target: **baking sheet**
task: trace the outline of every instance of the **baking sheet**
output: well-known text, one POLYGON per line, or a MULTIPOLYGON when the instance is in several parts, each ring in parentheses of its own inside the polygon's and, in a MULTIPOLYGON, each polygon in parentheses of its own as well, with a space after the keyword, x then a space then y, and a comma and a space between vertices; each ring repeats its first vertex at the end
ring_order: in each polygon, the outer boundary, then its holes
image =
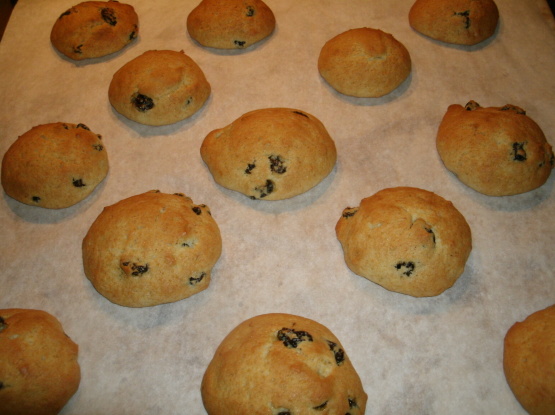
POLYGON ((521 195, 497 198, 484 196, 464 186, 444 168, 435 149, 435 133, 448 105, 475 100, 483 106, 517 105, 527 110, 554 145, 555 33, 552 16, 543 0, 497 0, 501 21, 494 37, 473 47, 446 45, 413 32, 407 20, 412 0, 266 0, 278 20, 274 35, 252 48, 239 51, 221 51, 201 47, 188 36, 185 20, 197 1, 129 0, 140 17, 140 36, 130 47, 108 57, 77 63, 63 57, 50 45, 49 34, 56 17, 76 3, 72 0, 19 0, 0 45, 0 154, 4 154, 14 140, 35 125, 60 121, 85 124, 103 137, 110 159, 110 174, 88 199, 70 208, 54 211, 24 205, 3 194, 0 198, 0 308, 39 308, 54 314, 80 348, 82 379, 79 389, 61 413, 82 415, 205 414, 200 395, 201 378, 218 344, 231 329, 247 318, 267 312, 291 313, 314 319, 330 328, 342 342, 360 376, 369 397, 366 414, 525 414, 507 386, 502 369, 503 336, 513 323, 555 302, 555 215, 554 175, 540 189, 521 195), (150 189, 188 194, 197 204, 207 203, 222 232, 223 254, 214 269, 209 289, 177 303, 132 310, 111 303, 96 292, 83 273, 80 244, 91 224, 105 206, 150 189), (436 297, 418 299, 388 291, 349 271, 333 229, 343 209, 382 189, 395 186, 412 186, 430 190, 453 202, 466 218, 473 232, 473 249, 465 271, 453 288, 436 297), (199 155, 200 144, 209 131, 226 125, 247 111, 268 107, 288 107, 310 112, 322 121, 335 141, 339 155, 335 169, 319 186, 304 194, 285 201, 255 201, 216 185, 199 155), (150 49, 183 50, 200 65, 212 86, 212 95, 202 110, 190 119, 169 126, 147 127, 125 119, 111 108, 106 92, 113 73, 126 62, 150 49), (319 77, 316 64, 320 49, 328 39, 350 28, 372 27, 391 33, 409 49, 413 65, 411 76, 394 92, 380 99, 356 99, 337 94, 319 77))

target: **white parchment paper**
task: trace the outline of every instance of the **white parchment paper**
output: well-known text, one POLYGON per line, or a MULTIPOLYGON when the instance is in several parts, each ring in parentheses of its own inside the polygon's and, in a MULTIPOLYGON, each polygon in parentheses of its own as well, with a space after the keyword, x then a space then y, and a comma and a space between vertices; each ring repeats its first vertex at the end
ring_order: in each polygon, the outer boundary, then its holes
POLYGON ((19 0, 0 45, 0 152, 2 156, 16 138, 36 125, 60 121, 85 124, 103 137, 110 159, 110 174, 88 199, 70 208, 54 211, 24 205, 3 194, 0 198, 0 308, 39 308, 54 314, 80 348, 81 385, 61 414, 78 415, 205 414, 199 390, 203 373, 224 335, 245 319, 267 312, 291 313, 317 320, 339 336, 369 395, 366 414, 525 414, 506 384, 502 368, 503 338, 510 325, 555 302, 555 214, 554 175, 540 189, 521 195, 497 198, 484 196, 464 186, 445 169, 435 149, 435 133, 448 105, 474 100, 485 106, 519 105, 540 125, 551 144, 555 144, 555 27, 544 0, 497 0, 501 18, 496 35, 474 47, 447 45, 422 36, 409 28, 408 15, 412 0, 266 0, 276 16, 277 28, 271 37, 252 48, 240 51, 221 51, 200 47, 186 32, 186 17, 198 2, 190 0, 130 0, 140 18, 140 36, 131 46, 109 57, 76 63, 63 57, 49 44, 50 29, 58 16, 76 3, 72 0, 19 0), (80 242, 103 207, 154 188, 169 193, 181 192, 210 207, 223 235, 223 254, 214 268, 210 288, 196 296, 174 303, 139 310, 114 305, 96 292, 83 273, 80 242), (343 209, 385 187, 412 186, 430 190, 453 202, 466 218, 473 232, 473 249, 465 271, 454 287, 437 297, 418 299, 388 291, 347 270, 334 229, 343 209), (223 127, 247 111, 269 107, 287 107, 306 111, 320 118, 336 142, 339 157, 335 169, 319 186, 304 194, 282 202, 256 201, 216 185, 198 153, 203 139, 213 129, 223 127), (106 94, 113 73, 126 62, 150 49, 183 50, 201 66, 213 89, 205 108, 188 120, 164 127, 147 127, 125 119, 111 108, 106 94), (323 43, 339 33, 357 27, 373 27, 391 33, 410 50, 413 67, 410 77, 394 92, 380 99, 356 99, 337 94, 318 76, 317 58, 323 43))

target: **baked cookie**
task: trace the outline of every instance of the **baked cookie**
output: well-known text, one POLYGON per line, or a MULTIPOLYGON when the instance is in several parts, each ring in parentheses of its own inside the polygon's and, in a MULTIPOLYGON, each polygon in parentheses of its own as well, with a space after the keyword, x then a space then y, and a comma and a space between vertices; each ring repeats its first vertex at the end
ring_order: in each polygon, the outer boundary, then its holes
POLYGON ((240 415, 244 414, 293 415, 317 414, 364 415, 367 398, 358 375, 339 340, 324 326, 307 318, 285 314, 265 314, 246 320, 230 332, 219 346, 203 377, 201 391, 204 406, 209 415, 240 415))
POLYGON ((102 57, 117 52, 133 41, 138 36, 139 28, 138 17, 133 6, 115 1, 91 1, 83 2, 72 7, 60 15, 54 24, 50 34, 51 43, 59 52, 73 60, 81 60, 102 57))
POLYGON ((472 45, 482 42, 493 35, 497 26, 499 18, 498 8, 493 0, 416 0, 409 12, 409 22, 412 28, 422 34, 434 39, 448 43, 464 45, 472 45))
POLYGON ((538 188, 546 182, 555 164, 553 151, 540 127, 520 108, 513 105, 506 105, 502 107, 480 107, 475 101, 471 101, 464 107, 457 105, 449 106, 438 129, 436 144, 438 152, 447 169, 455 174, 464 184, 481 193, 492 196, 505 196, 523 193, 538 188))
POLYGON ((36 126, 18 138, 9 148, 5 154, 2 162, 1 181, 6 194, 25 204, 53 209, 67 208, 85 199, 106 176, 109 169, 108 156, 100 135, 93 133, 86 125, 58 122, 36 126))
POLYGON ((353 272, 389 290, 415 297, 426 297, 439 295, 452 286, 463 272, 471 250, 471 231, 465 219, 452 203, 433 193, 422 189, 406 187, 383 189, 372 196, 362 200, 359 207, 345 209, 336 225, 336 234, 342 246, 346 263, 353 272))
POLYGON ((187 28, 191 37, 203 46, 222 49, 240 49, 248 47, 271 35, 275 28, 275 18, 271 9, 262 0, 202 0, 189 14, 187 20, 187 28))
POLYGON ((350 29, 326 42, 321 50, 318 60, 318 69, 320 74, 334 89, 343 94, 356 97, 381 97, 395 90, 409 75, 411 71, 411 59, 409 53, 403 44, 396 40, 392 35, 377 29, 366 28, 350 29))
POLYGON ((555 415, 555 304, 528 316, 523 322, 516 322, 508 331, 504 340, 504 348, 503 365, 506 379, 514 395, 526 411, 532 415, 555 415))
POLYGON ((80 367, 78 361, 78 346, 64 332, 61 324, 55 317, 45 311, 26 309, 1 309, 0 314, 0 411, 2 415, 57 415, 78 389, 80 382, 80 367))
POLYGON ((144 307, 177 301, 192 296, 208 287, 212 268, 220 257, 222 244, 219 228, 206 205, 195 205, 190 198, 182 194, 165 194, 158 191, 151 191, 122 200, 111 206, 106 207, 93 223, 83 241, 82 246, 83 261, 85 274, 99 293, 114 303, 129 307, 144 307))
POLYGON ((196 113, 205 103, 211 92, 211 88, 201 68, 188 56, 183 51, 157 50, 150 50, 122 66, 114 75, 109 87, 109 101, 116 111, 129 119, 139 123, 154 126, 171 124, 187 118, 196 113))
POLYGON ((307 191, 322 181, 332 170, 336 161, 336 148, 334 142, 321 122, 315 117, 303 111, 285 108, 269 108, 248 112, 227 126, 210 132, 204 140, 201 147, 201 156, 217 183, 224 187, 244 194, 253 199, 278 200, 289 198, 307 191))

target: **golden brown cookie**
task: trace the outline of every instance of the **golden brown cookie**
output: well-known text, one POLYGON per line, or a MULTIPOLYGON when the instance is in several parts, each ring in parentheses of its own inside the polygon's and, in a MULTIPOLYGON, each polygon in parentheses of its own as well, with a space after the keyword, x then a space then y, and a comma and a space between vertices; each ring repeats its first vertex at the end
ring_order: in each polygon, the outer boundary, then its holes
POLYGON ((362 200, 359 207, 345 208, 336 226, 336 234, 342 246, 346 263, 353 272, 370 280, 389 290, 417 297, 437 296, 452 286, 463 272, 471 250, 471 231, 465 219, 452 203, 433 193, 422 189, 406 187, 396 187, 382 190, 371 196, 362 200))
POLYGON ((473 45, 485 40, 493 35, 498 24, 499 14, 496 4, 493 0, 416 0, 409 12, 409 24, 418 32, 431 38, 448 43, 466 45, 473 45))
POLYGON ((554 155, 552 149, 540 127, 520 108, 513 105, 506 105, 502 107, 480 107, 475 101, 471 101, 464 107, 457 105, 450 105, 439 126, 436 142, 438 152, 447 169, 454 173, 464 184, 481 193, 492 196, 505 196, 518 194, 530 191, 539 187, 547 181, 554 166, 554 155))
POLYGON ((318 60, 318 69, 321 75, 334 89, 343 94, 356 97, 380 97, 393 91, 408 77, 411 71, 411 58, 405 46, 389 34, 377 29, 366 28, 350 29, 327 41, 321 50, 318 60))
POLYGON ((315 117, 303 111, 285 108, 270 108, 256 110, 245 114, 227 126, 210 132, 204 140, 201 147, 201 154, 216 182, 226 188, 240 192, 254 199, 279 200, 292 197, 307 191, 322 181, 333 169, 337 156, 334 142, 321 122, 315 117))
POLYGON ((182 194, 165 194, 158 191, 151 191, 122 200, 111 206, 106 207, 93 223, 83 241, 82 246, 83 261, 85 274, 99 293, 116 304, 129 307, 144 307, 177 301, 191 296, 207 288, 210 282, 211 271, 221 254, 222 244, 219 228, 206 205, 195 205, 190 198, 182 194))
POLYGON ((367 397, 363 389, 361 381, 341 343, 325 326, 307 318, 286 314, 266 314, 254 317, 243 322, 230 332, 220 344, 204 375, 201 388, 202 399, 208 415, 232 415, 255 414, 282 415, 301 415, 314 413, 364 415, 367 397))
POLYGON ((64 332, 61 324, 55 317, 45 311, 26 309, 1 309, 0 314, 0 414, 5 415, 57 415, 78 389, 80 382, 80 367, 78 361, 78 346, 64 332))
POLYGON ((79 60, 102 57, 120 50, 130 43, 138 36, 139 26, 138 17, 133 6, 115 1, 90 1, 79 3, 61 14, 54 24, 50 36, 53 46, 64 55, 74 60, 79 60))
POLYGON ((5 153, 2 163, 2 185, 6 193, 13 198, 25 204, 53 209, 67 208, 85 199, 106 176, 109 169, 108 156, 100 135, 94 133, 85 125, 58 122, 36 126, 18 138, 5 153))
POLYGON ((151 50, 130 61, 121 67, 114 75, 109 87, 109 100, 115 110, 129 119, 142 124, 157 126, 171 124, 186 119, 196 113, 205 103, 211 92, 211 88, 201 68, 188 56, 183 51, 157 50, 151 50))
POLYGON ((248 47, 271 35, 275 28, 275 18, 271 9, 262 0, 202 0, 189 14, 187 20, 187 28, 191 37, 202 45, 208 47, 224 49, 240 49, 248 47))
POLYGON ((508 331, 505 337, 504 346, 503 366, 506 379, 514 395, 526 411, 531 415, 555 415, 555 304, 528 316, 523 322, 516 322, 508 331))

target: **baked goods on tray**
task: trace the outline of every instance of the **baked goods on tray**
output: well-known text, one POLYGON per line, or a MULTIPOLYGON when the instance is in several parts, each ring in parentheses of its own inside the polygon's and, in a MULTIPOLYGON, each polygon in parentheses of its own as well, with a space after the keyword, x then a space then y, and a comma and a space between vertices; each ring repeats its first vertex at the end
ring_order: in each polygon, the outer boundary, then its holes
POLYGON ((69 338, 57 318, 45 311, 28 309, 0 309, 0 414, 5 415, 57 415, 77 390, 81 379, 80 366, 78 362, 78 345, 69 338))
POLYGON ((96 186, 102 182, 108 173, 109 167, 107 151, 100 135, 92 132, 86 125, 58 122, 36 126, 19 137, 9 148, 3 157, 1 182, 6 193, 13 198, 25 204, 52 209, 66 208, 80 202, 92 193, 96 186))
POLYGON ((465 107, 457 104, 449 106, 438 129, 436 143, 438 152, 446 168, 455 174, 460 181, 478 192, 492 196, 509 196, 534 190, 546 182, 554 166, 554 153, 543 132, 536 122, 530 118, 522 108, 509 104, 502 107, 483 107, 471 100, 465 107))
POLYGON ((342 94, 357 97, 368 97, 373 98, 387 95, 401 85, 409 75, 411 71, 411 57, 405 46, 390 34, 377 29, 365 28, 350 29, 338 35, 326 42, 322 48, 318 60, 318 68, 319 72, 329 85, 342 94))
POLYGON ((190 117, 202 108, 210 95, 211 88, 202 70, 195 61, 182 51, 160 50, 150 50, 126 63, 114 74, 110 84, 108 93, 110 102, 116 111, 129 119, 142 124, 156 126, 172 124, 190 117))
POLYGON ((90 227, 82 243, 83 262, 85 274, 97 291, 113 303, 129 307, 144 307, 177 301, 191 296, 207 288, 210 282, 211 270, 221 255, 222 243, 219 229, 207 205, 195 205, 190 198, 180 193, 166 194, 155 190, 127 198, 105 208, 90 227))
POLYGON ((268 108, 251 111, 243 115, 227 126, 210 132, 203 141, 201 148, 201 155, 216 182, 224 187, 244 194, 253 199, 278 200, 289 198, 305 192, 317 185, 331 172, 335 164, 337 155, 334 142, 320 120, 305 111, 286 108, 268 108))
POLYGON ((276 313, 256 316, 241 323, 226 336, 217 349, 203 377, 201 392, 204 405, 208 415, 276 414, 287 415, 319 413, 361 415, 365 413, 367 396, 363 389, 361 381, 346 352, 340 342, 328 328, 317 322, 300 316, 276 313))
POLYGON ((351 207, 344 209, 342 215, 336 225, 336 235, 342 246, 346 263, 353 272, 370 280, 389 290, 417 297, 425 297, 439 295, 454 284, 463 272, 472 247, 471 230, 464 217, 451 203, 435 193, 422 189, 406 187, 397 187, 382 190, 362 200, 359 207, 351 207))
POLYGON ((110 0, 111 1, 88 1, 77 4, 61 14, 54 23, 50 36, 51 42, 56 49, 64 55, 74 60, 81 60, 102 57, 116 52, 122 49, 130 43, 138 36, 139 28, 138 16, 132 5, 110 0))

